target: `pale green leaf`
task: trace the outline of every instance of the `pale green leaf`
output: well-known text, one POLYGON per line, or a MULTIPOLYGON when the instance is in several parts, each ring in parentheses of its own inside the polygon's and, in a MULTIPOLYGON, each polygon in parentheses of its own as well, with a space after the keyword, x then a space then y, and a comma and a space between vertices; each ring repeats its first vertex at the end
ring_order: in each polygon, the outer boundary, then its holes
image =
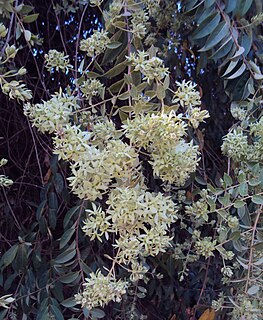
POLYGON ((211 49, 219 43, 223 38, 229 34, 229 29, 227 24, 223 21, 218 25, 210 35, 206 41, 206 42, 203 48, 202 48, 198 51, 207 51, 211 49))
POLYGON ((238 77, 243 74, 243 73, 246 69, 246 65, 243 63, 242 63, 239 69, 233 73, 233 74, 226 78, 227 79, 234 79, 238 77))
POLYGON ((220 20, 220 14, 217 12, 215 12, 204 20, 202 22, 193 33, 192 35, 192 39, 196 40, 204 37, 208 35, 214 31, 220 20))
POLYGON ((261 195, 254 195, 252 198, 252 202, 256 204, 262 205, 263 203, 263 196, 261 195))
POLYGON ((29 42, 31 39, 32 34, 31 33, 29 30, 24 30, 24 36, 26 41, 29 42))
POLYGON ((29 23, 33 22, 38 19, 39 14, 37 13, 38 14, 34 14, 23 17, 23 22, 25 23, 29 23))

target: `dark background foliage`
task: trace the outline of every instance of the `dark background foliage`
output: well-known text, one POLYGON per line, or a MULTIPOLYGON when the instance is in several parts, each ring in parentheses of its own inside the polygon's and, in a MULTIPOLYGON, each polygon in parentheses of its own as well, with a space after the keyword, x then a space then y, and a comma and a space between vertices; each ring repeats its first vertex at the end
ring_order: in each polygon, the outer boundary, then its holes
MULTIPOLYGON (((71 300, 66 301, 79 290, 79 284, 91 270, 96 269, 97 265, 107 266, 109 262, 101 253, 110 252, 112 246, 105 244, 91 243, 79 230, 84 208, 88 207, 89 203, 79 201, 68 191, 65 177, 68 169, 66 164, 58 161, 52 154, 51 139, 34 129, 23 114, 22 106, 0 93, 0 155, 9 159, 8 165, 4 166, 4 173, 14 181, 12 188, 0 190, 0 253, 9 252, 6 263, 1 265, 0 286, 0 296, 9 293, 16 295, 16 302, 9 311, 0 311, 0 319, 21 319, 44 320, 47 315, 46 310, 54 315, 55 319, 69 319, 74 316, 83 319, 82 311, 70 306, 71 300), (75 239, 74 246, 70 247, 64 245, 70 239, 75 239)), ((24 4, 34 6, 34 12, 39 13, 39 19, 30 25, 31 32, 43 38, 43 42, 35 47, 28 46, 23 39, 15 40, 15 29, 11 31, 10 43, 16 44, 20 49, 16 59, 16 67, 25 66, 28 72, 24 80, 33 92, 33 103, 50 98, 51 94, 68 85, 68 76, 61 73, 51 76, 44 67, 44 55, 50 48, 65 52, 72 58, 71 63, 75 65, 74 58, 81 62, 81 56, 76 50, 76 43, 83 37, 89 34, 103 22, 98 11, 79 1, 72 1, 72 7, 55 12, 53 6, 63 5, 63 1, 24 1, 24 4)), ((229 111, 230 99, 226 94, 215 61, 208 61, 204 72, 199 73, 200 65, 199 47, 195 43, 190 44, 189 37, 195 25, 191 17, 182 17, 179 10, 176 17, 180 21, 176 30, 172 30, 177 42, 177 50, 166 55, 165 64, 170 67, 171 77, 176 80, 189 79, 197 83, 203 95, 202 99, 203 107, 209 111, 211 117, 199 132, 198 140, 202 143, 202 159, 199 169, 199 177, 206 177, 208 181, 217 181, 226 169, 226 161, 222 156, 220 149, 222 138, 233 124, 233 119, 229 111)), ((197 319, 199 314, 215 299, 222 288, 218 271, 221 267, 216 257, 196 263, 189 275, 183 282, 178 282, 177 265, 168 253, 159 258, 153 259, 149 262, 164 274, 164 278, 158 281, 152 278, 149 282, 149 290, 145 299, 138 299, 136 308, 150 319, 197 319), (193 308, 197 303, 200 308, 195 318, 193 308)), ((105 309, 108 319, 124 319, 134 298, 130 295, 121 305, 111 305, 105 309)), ((161 46, 171 29, 171 25, 159 30, 159 42, 161 46)), ((186 236, 179 226, 175 224, 174 232, 176 238, 179 243, 186 236)), ((169 4, 169 0, 161 2, 164 8, 169 4)), ((75 76, 73 71, 70 76, 72 84, 75 76)), ((211 234, 212 230, 207 230, 207 235, 211 234)))

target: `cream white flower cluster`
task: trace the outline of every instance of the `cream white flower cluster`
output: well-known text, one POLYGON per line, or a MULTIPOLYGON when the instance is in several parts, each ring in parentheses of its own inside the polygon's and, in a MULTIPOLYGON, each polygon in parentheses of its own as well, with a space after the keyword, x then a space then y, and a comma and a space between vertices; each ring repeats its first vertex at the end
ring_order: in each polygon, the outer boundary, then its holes
POLYGON ((95 30, 92 36, 86 39, 81 40, 80 44, 80 48, 81 50, 86 52, 87 56, 92 57, 96 56, 105 51, 106 48, 108 43, 110 42, 110 40, 107 35, 108 33, 104 31, 99 31, 95 30))
POLYGON ((54 154, 58 154, 59 159, 62 159, 66 161, 78 161, 84 153, 88 150, 89 146, 89 141, 92 133, 86 131, 82 131, 79 126, 67 124, 65 126, 60 128, 59 130, 55 132, 55 136, 53 138, 54 154))
POLYGON ((112 24, 114 24, 116 18, 120 17, 121 12, 123 8, 123 4, 122 0, 115 0, 110 3, 109 8, 107 11, 103 11, 103 14, 105 22, 106 28, 107 28, 112 24))
MULTIPOLYGON (((0 85, 2 90, 4 94, 8 95, 10 99, 16 99, 23 102, 32 99, 32 93, 21 80, 11 80, 10 82, 10 77, 22 76, 26 74, 27 70, 23 67, 19 68, 21 69, 16 70, 11 69, 4 73, 1 72, 6 69, 1 68, 0 73, 0 85)), ((10 59, 14 59, 18 51, 18 49, 13 45, 9 46, 8 43, 4 51, 5 55, 4 57, 0 58, 0 65, 1 67, 10 60, 10 59)), ((7 29, 5 28, 3 24, 0 24, 0 38, 5 37, 7 33, 7 29)))
POLYGON ((167 75, 169 74, 168 68, 164 67, 163 62, 164 61, 157 57, 149 57, 149 53, 144 51, 138 51, 136 55, 136 53, 132 53, 128 56, 126 57, 127 61, 131 63, 131 65, 135 67, 134 68, 135 71, 139 71, 144 75, 143 79, 148 81, 149 82, 152 80, 160 81, 161 80, 167 75))
POLYGON ((122 132, 117 130, 114 124, 111 120, 101 118, 97 118, 93 120, 94 123, 92 129, 92 139, 91 137, 92 144, 96 145, 101 147, 102 146, 106 144, 108 140, 113 139, 115 140, 120 138, 123 134, 122 132))
POLYGON ((229 132, 224 138, 224 140, 221 148, 223 153, 237 162, 247 160, 250 155, 251 150, 250 149, 248 142, 247 136, 242 133, 235 130, 233 132, 229 132))
POLYGON ((174 203, 170 198, 163 195, 161 193, 155 194, 148 192, 143 188, 138 186, 129 188, 125 187, 113 189, 110 193, 107 202, 108 207, 105 212, 99 207, 97 208, 94 204, 92 209, 87 210, 88 216, 84 223, 83 230, 87 235, 100 240, 103 235, 109 239, 109 233, 116 233, 119 237, 113 246, 118 249, 118 254, 116 258, 119 263, 129 264, 133 262, 135 268, 138 263, 137 259, 140 257, 155 256, 159 253, 164 251, 169 246, 172 239, 168 234, 169 226, 177 220, 177 209, 174 203))
POLYGON ((45 57, 45 66, 48 70, 50 72, 54 69, 59 72, 60 68, 62 72, 65 72, 73 67, 69 62, 69 56, 64 54, 64 52, 58 52, 57 50, 53 49, 54 50, 49 50, 48 54, 45 54, 44 59, 45 57))
POLYGON ((0 23, 0 38, 4 38, 7 34, 8 33, 8 29, 2 24, 4 23, 0 23))
POLYGON ((241 127, 238 127, 238 129, 228 133, 224 138, 223 143, 221 147, 223 153, 230 158, 232 158, 235 162, 248 161, 256 161, 263 162, 263 139, 262 126, 263 122, 262 117, 258 122, 251 125, 250 128, 249 133, 251 137, 252 143, 248 144, 248 135, 244 133, 241 127))
POLYGON ((2 307, 7 309, 10 307, 8 306, 11 302, 12 304, 15 300, 12 296, 12 294, 8 294, 8 295, 1 296, 0 299, 0 307, 2 307))
POLYGON ((80 88, 83 94, 83 98, 84 97, 88 99, 90 104, 92 103, 91 98, 102 94, 104 86, 103 85, 99 80, 93 79, 88 79, 81 84, 80 88))
POLYGON ((103 307, 111 301, 121 302, 122 297, 126 292, 128 285, 127 281, 117 280, 111 275, 104 276, 99 269, 96 273, 90 273, 89 278, 84 279, 86 280, 84 287, 84 291, 80 294, 76 294, 75 297, 76 302, 82 306, 80 307, 86 307, 89 311, 96 307, 103 307))
POLYGON ((118 179, 119 184, 127 183, 136 177, 136 169, 139 163, 138 156, 134 149, 120 140, 110 140, 107 144, 105 148, 101 150, 94 146, 89 146, 86 151, 76 162, 71 165, 72 176, 68 178, 73 192, 81 199, 85 199, 93 201, 98 198, 102 198, 102 195, 107 192, 110 185, 114 179, 118 179))
POLYGON ((123 127, 127 136, 135 146, 146 148, 151 154, 153 161, 149 162, 153 165, 154 174, 166 181, 180 186, 184 184, 189 177, 191 173, 195 171, 198 164, 198 146, 194 146, 192 142, 187 143, 184 139, 186 132, 187 124, 178 116, 173 111, 168 114, 164 113, 141 115, 137 115, 131 120, 128 119, 126 124, 123 127))
POLYGON ((178 103, 187 110, 185 110, 186 116, 189 120, 190 124, 196 129, 202 121, 204 123, 204 119, 209 118, 209 114, 207 110, 201 110, 201 107, 195 107, 201 104, 201 102, 200 93, 195 89, 196 85, 197 84, 194 84, 190 81, 186 82, 184 79, 181 83, 177 81, 176 82, 176 86, 177 84, 178 88, 174 95, 172 102, 174 103, 178 103))
POLYGON ((193 202, 191 206, 186 206, 186 212, 191 218, 196 219, 200 219, 206 222, 208 221, 209 215, 208 217, 209 211, 208 205, 206 199, 202 198, 201 199, 195 202, 193 202))
POLYGON ((209 118, 209 114, 207 110, 201 110, 201 108, 199 107, 189 107, 187 111, 187 116, 189 117, 189 121, 192 126, 196 129, 201 124, 199 123, 204 122, 204 119, 209 118))
POLYGON ((2 88, 3 93, 8 95, 10 99, 17 99, 19 102, 19 100, 23 102, 31 99, 32 98, 32 94, 31 90, 27 89, 25 84, 24 84, 19 80, 20 81, 14 80, 13 80, 9 82, 5 81, 4 81, 3 85, 1 81, 0 80, 0 84, 2 88))
POLYGON ((231 313, 231 319, 236 320, 244 319, 258 320, 262 319, 262 302, 260 302, 258 306, 253 304, 248 298, 248 295, 239 294, 236 298, 235 305, 231 313))
POLYGON ((132 23, 132 32, 134 36, 140 39, 142 39, 146 36, 149 23, 148 24, 149 17, 146 11, 145 10, 136 8, 138 10, 135 10, 132 14, 131 25, 132 23))
MULTIPOLYGON (((0 187, 8 187, 12 185, 13 183, 13 181, 6 176, 4 175, 0 175, 0 187)), ((4 166, 8 161, 7 159, 2 158, 0 161, 0 167, 4 166)))
POLYGON ((216 245, 216 240, 212 240, 212 238, 210 237, 205 237, 203 238, 198 240, 195 245, 196 253, 205 257, 206 258, 211 257, 209 256, 214 256, 214 253, 216 245))
POLYGON ((39 103, 34 105, 28 103, 24 105, 24 113, 31 121, 33 126, 37 127, 42 133, 47 132, 52 133, 59 129, 63 126, 67 125, 70 121, 73 111, 79 108, 76 98, 72 96, 68 96, 60 91, 58 94, 52 95, 51 99, 47 101, 43 101, 43 103, 39 103))
POLYGON ((179 103, 183 107, 192 107, 201 104, 199 92, 195 90, 196 85, 194 84, 190 81, 186 82, 184 79, 181 83, 177 81, 176 82, 176 86, 177 84, 178 88, 174 95, 172 103, 179 103))

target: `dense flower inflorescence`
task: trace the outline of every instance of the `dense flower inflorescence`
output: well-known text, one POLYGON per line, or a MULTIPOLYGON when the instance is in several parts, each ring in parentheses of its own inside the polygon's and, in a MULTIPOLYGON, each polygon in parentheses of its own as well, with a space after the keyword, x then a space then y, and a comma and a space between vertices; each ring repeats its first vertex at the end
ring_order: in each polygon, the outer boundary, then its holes
POLYGON ((222 152, 226 155, 231 158, 236 162, 248 160, 251 154, 251 150, 249 145, 248 142, 246 134, 245 136, 242 132, 238 133, 235 129, 234 131, 227 134, 224 138, 224 140, 222 146, 222 152))
POLYGON ((99 306, 103 307, 111 301, 121 302, 122 297, 126 292, 128 285, 127 281, 117 280, 112 275, 104 276, 99 269, 96 273, 91 273, 87 279, 86 277, 86 282, 84 285, 84 291, 80 294, 75 295, 76 302, 80 304, 82 307, 86 307, 89 310, 99 306))
POLYGON ((149 53, 144 51, 138 51, 138 53, 137 54, 131 53, 130 56, 126 57, 128 62, 130 62, 133 67, 134 65, 134 70, 136 71, 140 71, 144 76, 144 80, 147 80, 149 83, 152 79, 153 80, 159 81, 169 74, 168 69, 169 68, 164 67, 163 62, 160 58, 156 57, 149 57, 149 53))
POLYGON ((153 165, 154 174, 159 177, 163 180, 172 183, 176 184, 177 186, 181 186, 185 184, 191 173, 195 172, 198 165, 199 160, 198 153, 198 146, 194 146, 192 141, 189 143, 187 143, 183 140, 177 144, 170 149, 157 149, 152 153, 153 161, 149 162, 153 165))
POLYGON ((2 24, 4 23, 0 23, 0 37, 3 38, 7 35, 8 31, 8 29, 2 24))
POLYGON ((120 184, 130 180, 135 175, 136 171, 135 171, 139 163, 137 154, 133 148, 119 140, 113 140, 108 142, 107 147, 101 150, 93 146, 89 146, 86 151, 75 163, 71 165, 72 176, 68 178, 73 192, 80 198, 94 201, 97 198, 101 198, 104 193, 108 190, 110 184, 114 178, 118 180, 120 184))
POLYGON ((110 41, 110 40, 107 35, 108 33, 104 31, 99 31, 95 30, 92 36, 87 39, 85 39, 81 40, 80 44, 80 48, 81 50, 86 52, 87 56, 92 57, 93 57, 100 54, 101 53, 105 50, 107 45, 110 41))
POLYGON ((209 114, 207 110, 201 110, 201 108, 199 107, 189 107, 187 111, 187 115, 191 124, 195 129, 198 128, 199 124, 202 122, 204 122, 204 119, 209 118, 209 114))
POLYGON ((171 199, 162 195, 161 193, 155 194, 146 191, 142 188, 138 186, 133 188, 129 188, 123 187, 112 190, 107 201, 108 209, 104 213, 100 208, 96 208, 93 204, 93 210, 87 210, 88 216, 84 224, 83 231, 88 235, 92 235, 92 239, 96 237, 100 240, 102 235, 108 236, 108 232, 113 232, 119 236, 114 247, 119 249, 117 258, 120 263, 129 263, 136 260, 140 256, 155 256, 160 252, 164 252, 166 248, 170 245, 171 237, 167 233, 170 225, 177 220, 177 208, 171 199))
POLYGON ((173 98, 173 103, 180 103, 182 107, 192 107, 201 104, 199 92, 195 90, 196 85, 194 84, 190 81, 186 82, 184 79, 181 83, 177 81, 176 82, 178 88, 173 98))
POLYGON ((61 92, 51 96, 53 97, 49 100, 39 104, 32 105, 28 103, 24 105, 24 113, 31 121, 33 125, 38 128, 41 132, 45 132, 52 133, 70 122, 70 118, 74 110, 79 108, 76 98, 72 96, 68 96, 61 92))
POLYGON ((32 97, 32 91, 26 88, 26 85, 24 84, 20 81, 13 80, 9 82, 5 81, 2 85, 1 82, 0 80, 0 82, 2 89, 3 93, 4 93, 8 95, 10 99, 16 99, 21 101, 24 102, 31 99, 32 97))
MULTIPOLYGON (((8 187, 12 185, 13 183, 13 181, 6 176, 4 175, 0 175, 0 187, 8 187)), ((0 167, 5 166, 3 165, 7 164, 8 160, 3 158, 0 161, 0 167)))
POLYGON ((93 79, 89 79, 85 81, 84 81, 80 87, 81 90, 83 94, 83 97, 87 98, 90 102, 91 104, 91 98, 102 94, 103 90, 103 85, 99 80, 93 79))
POLYGON ((216 240, 213 240, 213 242, 211 237, 204 237, 204 238, 197 241, 195 245, 196 250, 197 254, 199 254, 207 258, 214 255, 213 251, 215 250, 216 244, 216 240))
POLYGON ((153 161, 151 161, 155 175, 166 181, 179 185, 183 185, 189 177, 191 173, 195 171, 198 164, 198 146, 194 146, 192 142, 187 143, 184 139, 186 132, 187 125, 180 116, 176 116, 173 111, 168 114, 165 113, 142 115, 135 116, 133 120, 127 120, 127 124, 122 127, 125 129, 126 135, 136 146, 146 148, 151 154, 153 161))
POLYGON ((89 147, 88 144, 91 136, 90 132, 80 130, 79 126, 66 124, 65 126, 60 128, 59 130, 55 132, 55 137, 53 137, 54 150, 54 154, 58 154, 59 159, 62 159, 68 161, 72 160, 77 162, 86 151, 89 147))
POLYGON ((70 65, 69 60, 69 56, 64 54, 63 52, 57 52, 59 51, 52 49, 54 50, 49 50, 48 54, 45 54, 45 61, 46 65, 45 65, 49 72, 53 70, 51 69, 56 69, 54 70, 58 71, 60 70, 64 72, 73 67, 70 65))

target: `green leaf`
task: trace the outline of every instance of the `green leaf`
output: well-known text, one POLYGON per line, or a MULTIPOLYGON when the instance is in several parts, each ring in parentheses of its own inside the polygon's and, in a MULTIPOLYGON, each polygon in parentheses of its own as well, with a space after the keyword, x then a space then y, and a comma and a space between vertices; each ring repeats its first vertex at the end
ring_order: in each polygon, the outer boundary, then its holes
POLYGON ((254 187, 260 184, 261 182, 259 179, 253 178, 249 180, 248 183, 249 185, 254 187))
MULTIPOLYGON (((246 174, 243 172, 241 172, 238 176, 238 182, 241 183, 245 181, 246 179, 246 174)), ((235 104, 237 103, 235 102, 234 102, 235 104)))
POLYGON ((20 243, 18 248, 15 262, 16 266, 17 273, 19 271, 25 272, 27 264, 28 260, 27 252, 26 247, 24 243, 20 243))
POLYGON ((121 46, 122 44, 123 43, 116 41, 114 41, 112 42, 108 44, 107 43, 107 48, 111 49, 115 49, 121 46))
POLYGON ((247 56, 250 51, 252 44, 252 37, 251 37, 244 32, 242 32, 240 38, 240 43, 242 47, 244 47, 245 50, 243 54, 245 56, 247 56))
POLYGON ((260 286, 258 285, 254 285, 248 289, 247 292, 248 295, 254 295, 258 293, 260 289, 260 286))
MULTIPOLYGON (((263 242, 259 242, 253 245, 253 249, 257 250, 258 251, 262 251, 263 249, 263 242)), ((263 257, 258 260, 259 261, 254 262, 255 265, 259 265, 263 264, 263 257)))
POLYGON ((225 10, 226 13, 230 13, 234 11, 236 7, 237 3, 237 1, 229 0, 227 0, 227 2, 225 10))
POLYGON ((17 244, 13 246, 7 251, 3 254, 0 261, 0 265, 1 267, 5 267, 11 264, 15 258, 17 254, 18 248, 18 244, 17 244))
POLYGON ((238 190, 239 194, 242 196, 247 196, 248 194, 248 186, 247 182, 243 182, 239 185, 238 190))
POLYGON ((64 180, 61 174, 60 173, 56 173, 54 177, 54 185, 57 192, 57 193, 61 193, 64 187, 64 180))
POLYGON ((244 207, 237 208, 237 212, 240 219, 244 225, 249 226, 251 225, 251 220, 247 206, 242 206, 244 207))
POLYGON ((71 238, 75 231, 76 222, 75 224, 74 222, 74 225, 63 234, 60 240, 59 247, 61 249, 69 242, 71 238))
POLYGON ((92 317, 95 317, 101 319, 101 318, 105 317, 105 312, 103 310, 96 308, 94 309, 92 309, 91 312, 92 317))
POLYGON ((215 3, 216 0, 205 0, 204 7, 207 8, 211 6, 215 3))
POLYGON ((235 54, 231 59, 232 60, 236 59, 238 57, 244 53, 245 52, 245 48, 241 46, 240 46, 238 50, 237 50, 235 54))
POLYGON ((163 86, 164 85, 158 84, 157 83, 156 95, 157 93, 157 98, 161 100, 163 100, 165 97, 165 90, 163 86))
POLYGON ((26 15, 34 10, 34 7, 32 6, 21 4, 21 8, 20 5, 16 7, 16 9, 20 14, 25 15, 26 15))
POLYGON ((206 41, 204 47, 199 50, 200 52, 205 51, 207 51, 211 49, 219 43, 223 38, 229 34, 229 29, 227 24, 224 21, 220 23, 210 35, 206 41))
POLYGON ((130 91, 127 91, 118 96, 118 99, 121 100, 127 100, 130 96, 131 95, 130 91))
POLYGON ((68 308, 73 307, 77 304, 74 297, 71 297, 67 299, 61 302, 61 303, 63 306, 68 308))
POLYGON ((64 319, 63 315, 58 307, 54 305, 51 305, 51 309, 53 314, 54 315, 56 320, 64 320, 64 319))
POLYGON ((213 59, 216 61, 221 58, 227 55, 230 51, 233 45, 232 38, 230 37, 226 37, 226 39, 223 39, 221 43, 219 48, 213 52, 211 56, 208 58, 213 59))
MULTIPOLYGON (((117 41, 121 43, 121 46, 120 46, 115 49, 111 49, 107 48, 105 51, 101 64, 103 66, 111 62, 115 61, 116 58, 122 59, 122 62, 125 58, 125 55, 127 55, 127 33, 121 30, 118 30, 111 39, 112 43, 113 41, 117 41)), ((126 22, 124 22, 125 24, 126 27, 126 22)))
POLYGON ((202 10, 204 9, 200 7, 200 14, 197 19, 198 26, 199 25, 208 17, 215 12, 214 8, 215 7, 211 6, 209 7, 205 10, 202 10))
POLYGON ((128 113, 134 111, 134 107, 132 105, 130 106, 126 105, 128 106, 124 106, 120 107, 120 110, 126 113, 128 113))
POLYGON ((222 76, 223 77, 224 77, 234 70, 238 64, 239 62, 239 60, 234 60, 236 61, 230 61, 230 62, 225 72, 222 76))
POLYGON ((73 282, 78 278, 79 274, 79 272, 71 272, 67 274, 62 276, 61 278, 60 276, 60 282, 67 284, 69 284, 73 282))
POLYGON ((198 0, 191 0, 193 1, 189 1, 187 5, 185 7, 185 11, 186 9, 185 13, 188 13, 194 10, 200 6, 205 0, 201 0, 199 3, 198 0), (192 4, 194 3, 195 5, 192 4))
POLYGON ((233 182, 232 179, 228 174, 224 173, 223 179, 225 183, 226 187, 227 187, 231 186, 233 182))
POLYGON ((39 14, 37 13, 38 14, 34 14, 23 17, 23 22, 25 23, 29 23, 33 22, 38 19, 39 14))
POLYGON ((238 2, 237 0, 237 5, 235 9, 234 13, 240 17, 244 16, 250 8, 252 4, 253 0, 239 0, 238 2))
POLYGON ((90 311, 86 308, 84 307, 83 309, 83 313, 86 318, 88 318, 90 314, 90 311))
POLYGON ((123 87, 124 83, 124 79, 122 79, 112 84, 108 89, 110 92, 115 93, 119 92, 122 87, 123 87))
POLYGON ((230 239, 233 241, 239 240, 240 238, 240 234, 242 233, 238 230, 237 230, 233 232, 232 232, 230 236, 230 239))
POLYGON ((67 262, 72 259, 75 255, 76 254, 76 250, 74 249, 70 250, 67 250, 64 252, 60 254, 55 258, 54 263, 55 264, 63 264, 67 262))
POLYGON ((219 202, 224 206, 228 206, 231 202, 230 201, 230 195, 228 194, 224 195, 226 196, 220 197, 218 198, 219 202))
POLYGON ((115 66, 111 69, 107 71, 104 75, 106 77, 110 78, 110 79, 118 75, 124 71, 126 69, 127 65, 127 61, 125 61, 115 66))
POLYGON ((207 184, 207 183, 204 179, 203 177, 199 176, 195 176, 195 181, 201 185, 202 185, 206 186, 207 184))
POLYGON ((95 79, 102 76, 103 75, 101 75, 98 73, 91 71, 87 71, 89 72, 85 72, 85 75, 89 78, 94 78, 95 79))
POLYGON ((246 205, 246 203, 244 201, 240 200, 236 200, 234 204, 235 209, 236 208, 240 208, 246 205))
POLYGON ((0 312, 0 320, 6 320, 6 318, 7 320, 6 315, 8 311, 8 309, 6 309, 1 311, 0 312))
POLYGON ((228 80, 233 82, 234 87, 232 86, 227 86, 227 90, 230 94, 231 98, 234 100, 240 100, 244 94, 244 91, 245 85, 247 82, 250 76, 249 72, 245 71, 239 78, 231 80, 228 80))
POLYGON ((217 12, 215 12, 204 20, 202 22, 193 33, 192 35, 192 39, 196 40, 204 37, 208 35, 214 31, 220 20, 220 14, 217 12))
POLYGON ((66 214, 63 221, 63 225, 64 229, 66 228, 74 214, 81 208, 80 206, 76 206, 72 208, 71 208, 66 214))
POLYGON ((26 41, 29 42, 31 39, 32 34, 31 33, 29 30, 24 30, 24 36, 26 41))
POLYGON ((45 200, 41 202, 36 211, 36 218, 38 222, 42 216, 45 209, 45 208, 47 201, 48 200, 45 200))
POLYGON ((242 63, 239 69, 236 71, 230 76, 225 79, 233 79, 238 77, 243 74, 243 73, 246 69, 246 65, 243 63, 242 63))
POLYGON ((261 205, 263 204, 263 196, 261 195, 254 195, 252 198, 252 202, 256 204, 261 205))

